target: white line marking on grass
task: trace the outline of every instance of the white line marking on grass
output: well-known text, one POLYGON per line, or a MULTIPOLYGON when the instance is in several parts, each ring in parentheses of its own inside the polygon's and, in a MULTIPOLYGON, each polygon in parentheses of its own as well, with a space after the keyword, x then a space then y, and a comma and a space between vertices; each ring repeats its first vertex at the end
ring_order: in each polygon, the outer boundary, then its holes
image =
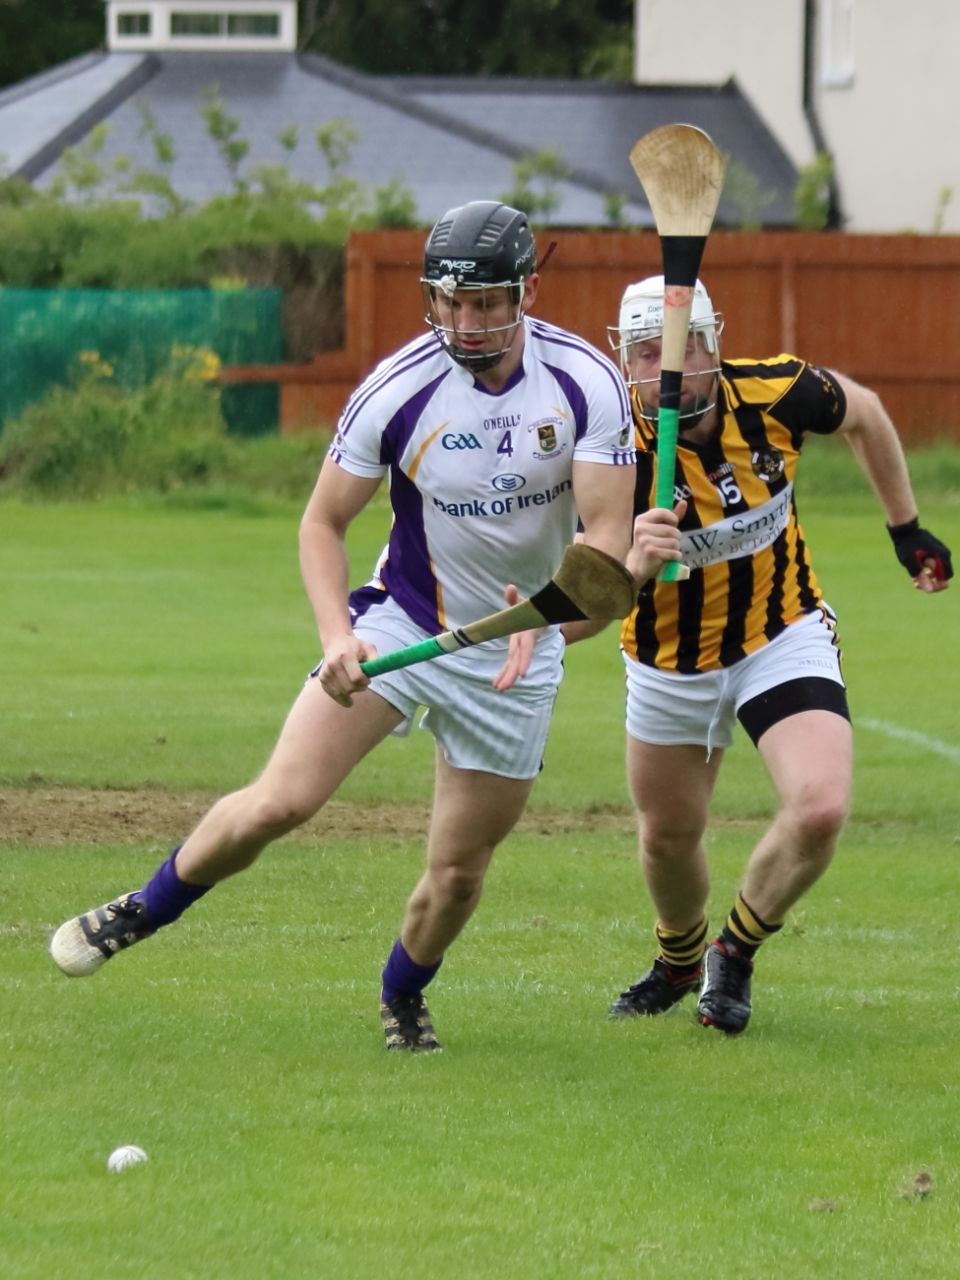
POLYGON ((929 735, 887 722, 868 719, 861 719, 856 722, 858 726, 879 732, 891 738, 909 742, 956 763, 960 763, 960 748, 951 745, 929 735))

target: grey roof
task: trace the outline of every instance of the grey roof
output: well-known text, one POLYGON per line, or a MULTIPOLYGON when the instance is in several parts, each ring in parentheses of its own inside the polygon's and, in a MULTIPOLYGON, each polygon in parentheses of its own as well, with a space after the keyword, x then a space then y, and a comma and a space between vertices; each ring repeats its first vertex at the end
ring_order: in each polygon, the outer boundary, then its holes
MULTIPOLYGON (((721 86, 638 86, 600 82, 493 79, 480 81, 457 78, 395 78, 392 83, 426 104, 467 121, 482 120, 486 128, 534 153, 548 146, 557 149, 580 179, 607 190, 632 195, 638 183, 628 162, 629 150, 641 135, 661 125, 678 122, 694 125, 706 131, 721 149, 754 175, 762 192, 772 196, 763 212, 764 223, 793 225, 791 204, 798 173, 733 80, 721 86)), ((717 222, 737 223, 740 217, 730 201, 721 203, 717 222)))
POLYGON ((0 162, 6 171, 32 180, 55 161, 64 147, 78 141, 100 120, 137 90, 151 72, 142 55, 121 53, 108 55, 94 53, 82 56, 0 92, 0 162))
MULTIPOLYGON (((318 126, 340 117, 350 122, 361 137, 352 150, 346 171, 367 188, 399 179, 413 191, 421 221, 430 223, 450 206, 472 199, 497 197, 514 185, 513 162, 525 154, 555 147, 571 169, 567 179, 555 185, 560 204, 548 221, 555 225, 600 226, 607 224, 606 197, 620 193, 628 198, 622 217, 629 225, 650 226, 651 216, 626 158, 633 141, 656 125, 679 120, 701 126, 775 197, 760 214, 765 225, 790 224, 790 196, 797 177, 792 165, 733 83, 720 87, 648 87, 550 80, 375 77, 356 72, 315 54, 107 53, 86 55, 0 93, 0 156, 6 169, 45 186, 55 175, 63 148, 80 140, 100 120, 110 125, 102 160, 107 168, 116 156, 129 156, 135 167, 156 168, 137 102, 143 103, 173 140, 176 156, 169 177, 184 198, 200 203, 230 188, 229 175, 199 113, 205 88, 216 85, 228 113, 239 120, 238 135, 251 143, 243 171, 265 164, 286 165, 295 177, 322 183, 328 175, 312 137, 318 126), (278 135, 293 125, 302 140, 293 152, 283 148, 278 135)), ((736 210, 722 203, 718 221, 739 222, 736 210)))

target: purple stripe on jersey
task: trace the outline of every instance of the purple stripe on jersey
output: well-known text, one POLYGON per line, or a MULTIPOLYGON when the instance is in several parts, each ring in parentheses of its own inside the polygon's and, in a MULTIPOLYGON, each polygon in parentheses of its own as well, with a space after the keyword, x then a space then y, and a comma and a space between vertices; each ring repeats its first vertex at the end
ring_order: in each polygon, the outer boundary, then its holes
POLYGON ((348 605, 352 623, 355 625, 358 620, 389 599, 389 593, 381 587, 368 583, 350 593, 348 600, 348 605))
POLYGON ((359 412, 371 398, 382 390, 398 377, 421 364, 435 357, 442 349, 436 336, 431 333, 424 338, 410 344, 399 352, 379 374, 372 375, 360 385, 349 400, 340 420, 339 433, 346 435, 359 412))
POLYGON ((427 405, 439 386, 451 374, 451 367, 447 367, 434 379, 418 390, 412 397, 402 404, 385 428, 381 437, 380 450, 381 464, 399 466, 399 460, 427 405))
POLYGON ((625 420, 631 419, 631 412, 628 392, 622 377, 612 362, 594 347, 573 333, 539 321, 530 320, 531 331, 541 341, 579 351, 602 369, 611 380, 616 388, 625 420))
POLYGON ((394 466, 391 470, 391 500, 395 517, 390 533, 387 558, 380 571, 380 576, 391 595, 417 625, 432 633, 441 630, 437 598, 437 582, 431 566, 424 525, 422 495, 413 482, 394 466))
POLYGON ((545 366, 557 381, 573 410, 576 425, 575 430, 575 439, 579 441, 589 427, 587 402, 582 389, 569 372, 544 361, 545 366))

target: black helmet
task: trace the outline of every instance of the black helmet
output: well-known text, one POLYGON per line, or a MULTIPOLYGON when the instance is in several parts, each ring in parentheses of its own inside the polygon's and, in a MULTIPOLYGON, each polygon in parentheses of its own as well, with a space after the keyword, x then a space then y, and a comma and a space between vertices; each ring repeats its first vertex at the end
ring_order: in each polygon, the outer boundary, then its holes
POLYGON ((526 215, 510 206, 494 201, 475 201, 448 211, 437 221, 426 242, 424 257, 424 280, 431 283, 453 276, 457 286, 501 284, 518 284, 534 271, 536 266, 536 246, 526 215))
POLYGON ((425 306, 425 319, 453 360, 474 373, 488 370, 497 365, 512 345, 523 318, 524 280, 536 269, 536 249, 526 216, 517 210, 496 201, 476 201, 450 210, 437 221, 426 242, 422 283, 425 306), (509 323, 486 330, 490 334, 499 334, 501 342, 499 349, 478 351, 465 348, 455 321, 444 326, 437 312, 437 299, 452 299, 457 289, 480 290, 505 286, 514 314, 509 323))

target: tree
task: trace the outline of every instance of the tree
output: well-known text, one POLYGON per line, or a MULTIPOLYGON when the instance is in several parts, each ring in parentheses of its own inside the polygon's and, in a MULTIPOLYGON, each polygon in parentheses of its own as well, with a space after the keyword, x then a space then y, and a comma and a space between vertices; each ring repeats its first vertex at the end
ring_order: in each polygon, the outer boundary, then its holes
POLYGON ((105 42, 105 6, 102 0, 43 0, 42 7, 34 0, 0 0, 0 87, 22 80, 69 59, 102 47, 105 42))
POLYGON ((629 80, 632 66, 633 0, 487 0, 467 5, 461 0, 353 0, 301 0, 301 47, 322 53, 336 61, 373 74, 412 74, 468 76, 595 77, 629 80))
MULTIPOLYGON (((300 47, 319 52, 338 62, 372 74, 410 74, 476 76, 583 77, 630 80, 632 65, 633 0, 486 0, 471 4, 458 0, 314 0, 299 0, 300 47)), ((0 88, 105 45, 105 0, 0 0, 0 88)))

